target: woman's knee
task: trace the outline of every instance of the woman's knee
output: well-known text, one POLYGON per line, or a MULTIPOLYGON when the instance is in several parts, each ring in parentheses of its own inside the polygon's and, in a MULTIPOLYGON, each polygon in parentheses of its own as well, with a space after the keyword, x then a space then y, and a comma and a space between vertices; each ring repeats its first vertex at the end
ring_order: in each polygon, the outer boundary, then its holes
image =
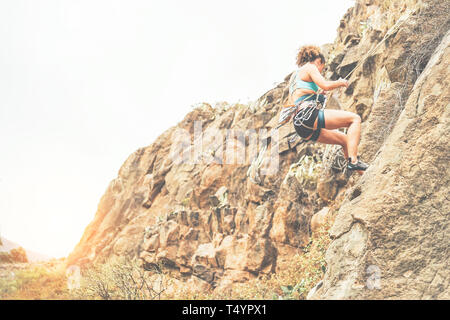
POLYGON ((347 127, 347 128, 354 123, 361 123, 361 118, 358 114, 349 111, 337 110, 324 110, 325 116, 325 127, 330 130, 347 127))
POLYGON ((354 113, 353 112, 351 121, 352 123, 356 123, 360 124, 361 122, 361 118, 358 114, 354 113))

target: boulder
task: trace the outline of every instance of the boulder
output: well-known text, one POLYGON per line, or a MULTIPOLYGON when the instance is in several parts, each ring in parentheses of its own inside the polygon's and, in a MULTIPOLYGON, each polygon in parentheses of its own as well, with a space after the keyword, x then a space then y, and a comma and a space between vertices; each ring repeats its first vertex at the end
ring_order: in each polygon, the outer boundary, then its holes
POLYGON ((311 223, 310 224, 312 233, 313 232, 318 231, 320 228, 331 222, 331 212, 329 207, 323 207, 319 212, 315 213, 311 219, 311 223))

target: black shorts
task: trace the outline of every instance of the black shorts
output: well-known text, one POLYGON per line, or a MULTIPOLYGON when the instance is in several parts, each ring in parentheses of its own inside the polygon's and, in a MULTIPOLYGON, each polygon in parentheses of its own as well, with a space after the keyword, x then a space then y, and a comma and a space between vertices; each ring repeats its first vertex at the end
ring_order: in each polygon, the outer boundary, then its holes
POLYGON ((296 133, 302 138, 305 139, 313 133, 314 129, 314 123, 318 116, 320 110, 317 105, 316 101, 301 101, 298 107, 299 109, 293 118, 293 122, 296 133))

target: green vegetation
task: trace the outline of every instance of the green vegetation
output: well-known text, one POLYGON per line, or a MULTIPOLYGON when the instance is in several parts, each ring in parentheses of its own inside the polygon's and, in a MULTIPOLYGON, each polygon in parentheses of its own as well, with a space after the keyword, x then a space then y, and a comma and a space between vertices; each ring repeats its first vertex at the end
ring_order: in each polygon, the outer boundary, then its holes
POLYGON ((147 272, 137 260, 131 260, 124 257, 115 257, 102 264, 96 264, 80 273, 78 279, 76 274, 69 275, 63 262, 58 262, 52 267, 41 265, 23 265, 22 269, 12 269, 8 272, 2 272, 0 279, 0 299, 59 299, 63 300, 74 299, 134 300, 147 299, 280 299, 304 299, 312 287, 323 278, 326 267, 324 256, 330 241, 327 231, 328 225, 312 235, 310 243, 291 259, 289 263, 276 273, 265 275, 259 278, 251 280, 245 283, 235 283, 230 289, 217 292, 209 291, 193 291, 192 287, 184 285, 170 276, 161 265, 146 266, 147 272))
POLYGON ((316 186, 319 175, 322 169, 322 163, 318 161, 312 156, 303 155, 297 163, 292 164, 287 175, 285 179, 287 179, 292 176, 294 176, 300 184, 307 188, 314 189, 316 186))
POLYGON ((177 299, 221 299, 226 300, 230 299, 243 300, 259 299, 264 300, 282 300, 305 299, 308 293, 323 277, 326 270, 325 253, 331 241, 328 235, 329 224, 313 234, 310 243, 291 259, 289 263, 281 270, 276 273, 271 274, 243 283, 235 283, 227 290, 222 290, 219 292, 194 292, 183 289, 179 290, 176 295, 170 297, 177 299))
POLYGON ((26 300, 43 299, 47 300, 54 299, 72 299, 67 288, 67 280, 64 268, 62 265, 55 269, 51 270, 43 266, 35 265, 30 265, 18 270, 12 269, 0 277, 0 299, 6 300, 7 299, 21 299, 26 300))

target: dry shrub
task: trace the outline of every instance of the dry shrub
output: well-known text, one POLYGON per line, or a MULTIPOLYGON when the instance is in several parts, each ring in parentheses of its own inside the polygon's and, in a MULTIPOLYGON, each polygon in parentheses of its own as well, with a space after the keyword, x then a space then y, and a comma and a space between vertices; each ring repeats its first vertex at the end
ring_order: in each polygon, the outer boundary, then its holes
POLYGON ((157 266, 151 271, 144 270, 138 260, 114 256, 104 263, 93 265, 84 271, 80 280, 80 287, 72 291, 78 298, 85 299, 124 300, 148 300, 161 299, 162 295, 166 289, 168 284, 168 279, 161 266, 157 266))

